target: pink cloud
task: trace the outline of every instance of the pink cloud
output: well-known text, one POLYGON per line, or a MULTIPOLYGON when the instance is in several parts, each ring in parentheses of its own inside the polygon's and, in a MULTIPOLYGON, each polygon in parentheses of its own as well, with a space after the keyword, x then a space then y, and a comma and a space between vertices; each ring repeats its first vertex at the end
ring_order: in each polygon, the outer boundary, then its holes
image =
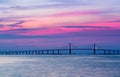
POLYGON ((82 25, 94 26, 104 26, 108 27, 117 28, 118 29, 119 28, 120 30, 120 22, 109 22, 105 21, 107 22, 103 22, 91 23, 84 24, 82 25))
POLYGON ((45 36, 43 35, 49 35, 60 34, 64 33, 73 32, 80 30, 81 29, 75 29, 73 28, 69 29, 62 27, 58 27, 54 28, 50 28, 43 30, 40 29, 27 31, 23 33, 19 33, 16 35, 20 35, 31 36, 43 36, 41 35, 45 36))

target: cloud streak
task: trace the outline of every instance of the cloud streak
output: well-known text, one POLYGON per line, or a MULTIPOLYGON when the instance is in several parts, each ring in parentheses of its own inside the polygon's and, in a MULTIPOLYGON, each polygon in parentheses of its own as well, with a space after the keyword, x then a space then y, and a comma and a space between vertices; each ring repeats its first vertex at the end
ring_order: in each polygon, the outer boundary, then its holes
POLYGON ((12 27, 17 26, 18 26, 26 22, 27 21, 21 21, 17 22, 18 23, 7 25, 10 26, 14 26, 12 27))
POLYGON ((62 26, 65 28, 111 28, 111 27, 99 26, 62 26))

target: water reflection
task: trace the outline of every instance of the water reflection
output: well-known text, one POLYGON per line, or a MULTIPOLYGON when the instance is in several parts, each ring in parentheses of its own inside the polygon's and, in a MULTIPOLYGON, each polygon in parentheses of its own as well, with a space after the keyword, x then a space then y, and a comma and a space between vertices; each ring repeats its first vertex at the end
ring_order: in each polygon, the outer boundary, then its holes
POLYGON ((26 56, 23 56, 19 57, 0 57, 0 77, 120 77, 120 72, 119 74, 120 68, 120 56, 87 56, 30 56, 24 57, 26 56))

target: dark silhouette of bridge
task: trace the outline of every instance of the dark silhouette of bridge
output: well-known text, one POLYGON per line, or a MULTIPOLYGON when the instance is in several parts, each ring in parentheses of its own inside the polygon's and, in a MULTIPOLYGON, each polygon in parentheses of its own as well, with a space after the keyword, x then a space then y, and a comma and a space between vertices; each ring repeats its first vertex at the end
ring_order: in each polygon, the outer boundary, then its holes
POLYGON ((0 51, 0 55, 74 55, 81 54, 82 51, 82 54, 85 50, 86 51, 85 54, 92 54, 97 55, 95 54, 109 55, 116 55, 120 54, 120 50, 116 50, 106 49, 98 49, 96 48, 96 44, 93 45, 93 48, 72 48, 71 42, 70 44, 69 42, 69 47, 67 48, 58 49, 54 49, 40 50, 31 50, 17 51, 0 51))

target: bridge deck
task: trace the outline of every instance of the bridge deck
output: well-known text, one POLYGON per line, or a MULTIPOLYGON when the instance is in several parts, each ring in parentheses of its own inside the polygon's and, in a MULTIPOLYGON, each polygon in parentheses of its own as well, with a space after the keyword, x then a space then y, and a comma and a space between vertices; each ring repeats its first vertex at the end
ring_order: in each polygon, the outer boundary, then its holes
POLYGON ((105 55, 109 54, 107 55, 114 54, 120 54, 120 50, 115 50, 101 49, 88 49, 82 48, 84 49, 77 48, 79 49, 58 49, 44 50, 34 50, 20 51, 9 51, 5 52, 1 51, 0 54, 1 55, 61 55, 65 54, 66 55, 70 55, 74 54, 75 51, 77 51, 76 54, 81 52, 85 51, 89 52, 88 51, 92 53, 93 54, 98 54, 98 50, 99 51, 103 54, 105 55))

